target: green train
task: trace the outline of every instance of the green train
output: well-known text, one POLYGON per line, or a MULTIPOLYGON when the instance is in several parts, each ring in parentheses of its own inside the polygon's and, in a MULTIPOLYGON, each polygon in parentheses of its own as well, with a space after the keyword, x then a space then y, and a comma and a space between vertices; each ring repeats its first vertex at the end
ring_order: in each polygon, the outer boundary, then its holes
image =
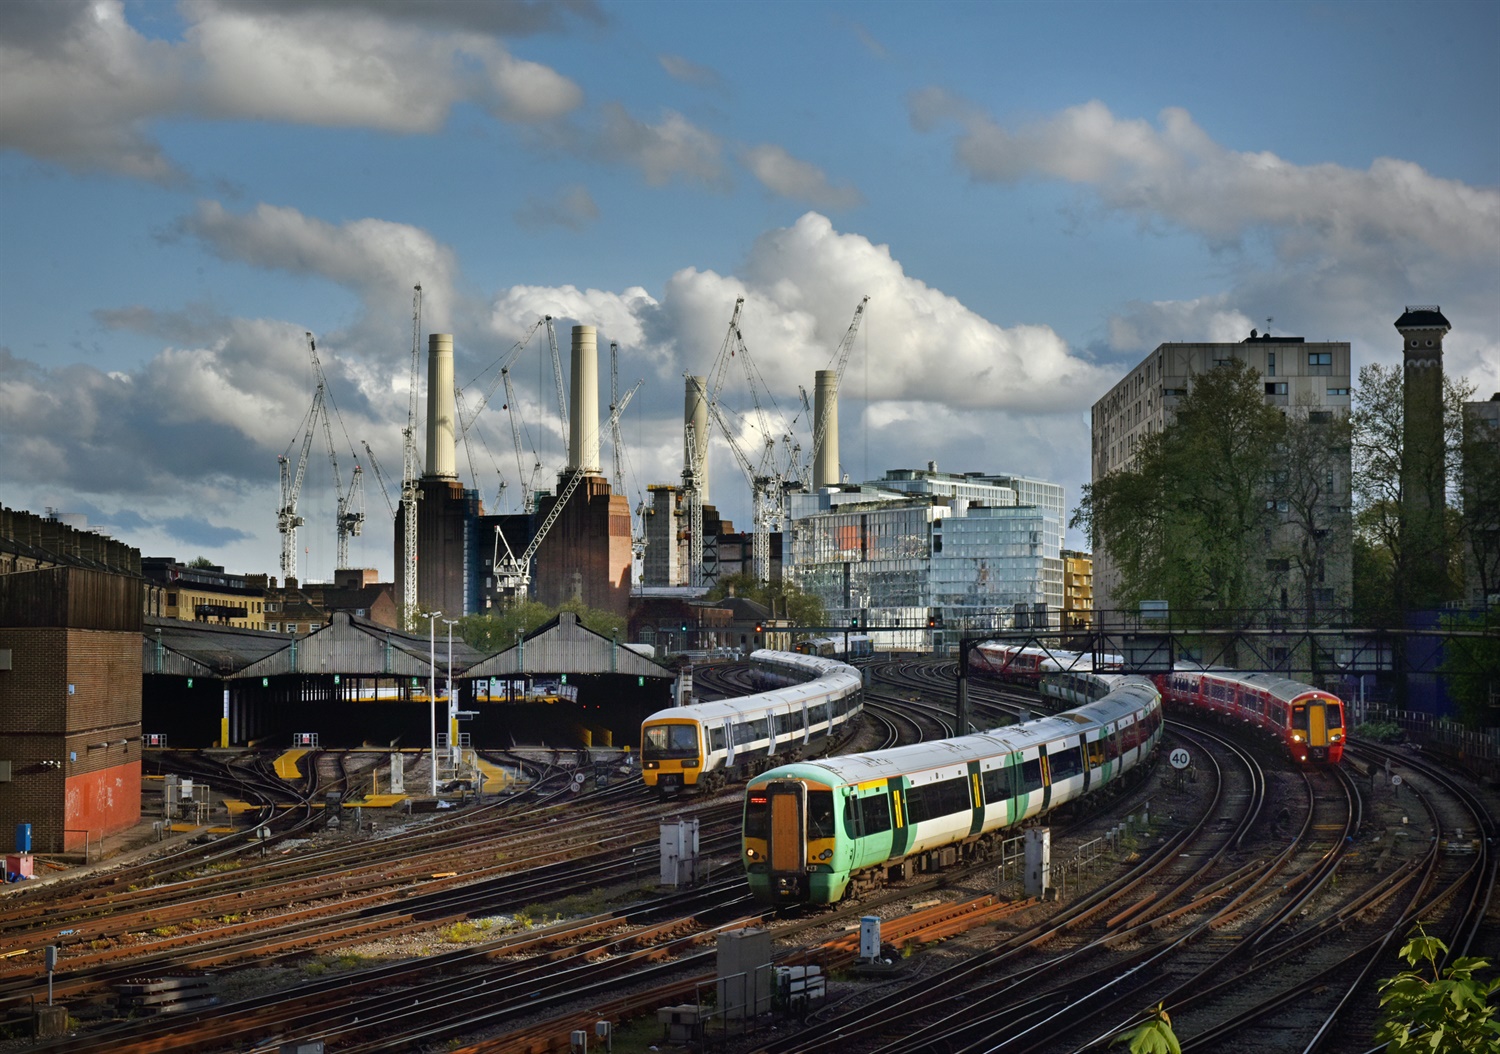
POLYGON ((987 850, 1004 832, 1064 804, 1103 791, 1150 757, 1162 737, 1161 695, 1150 680, 1136 676, 1095 675, 1099 698, 1073 710, 985 733, 782 766, 759 775, 748 783, 743 816, 742 857, 753 896, 772 905, 834 903, 850 891, 862 892, 896 876, 987 850))

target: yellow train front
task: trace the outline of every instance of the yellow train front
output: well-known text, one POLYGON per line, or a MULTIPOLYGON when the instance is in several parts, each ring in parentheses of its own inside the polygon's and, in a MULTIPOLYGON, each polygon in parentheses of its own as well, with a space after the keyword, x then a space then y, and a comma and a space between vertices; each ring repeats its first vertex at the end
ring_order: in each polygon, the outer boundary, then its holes
POLYGON ((860 712, 863 684, 858 670, 835 660, 780 652, 758 651, 751 658, 758 680, 778 687, 752 695, 665 709, 649 715, 642 724, 641 760, 644 783, 664 794, 717 789, 731 772, 740 777, 760 772, 780 757, 795 757, 839 730, 860 712))

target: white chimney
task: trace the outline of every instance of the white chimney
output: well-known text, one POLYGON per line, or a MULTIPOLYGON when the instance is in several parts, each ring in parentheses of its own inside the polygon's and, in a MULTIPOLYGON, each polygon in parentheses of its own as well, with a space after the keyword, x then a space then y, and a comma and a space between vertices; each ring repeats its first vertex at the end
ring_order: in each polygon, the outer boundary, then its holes
POLYGON ((818 370, 815 375, 814 426, 815 432, 821 423, 825 430, 822 445, 818 450, 814 464, 813 485, 815 490, 835 486, 840 482, 839 463, 837 388, 837 373, 831 370, 818 370))
POLYGON ((456 478, 456 462, 455 397, 453 375, 453 334, 433 333, 429 335, 428 413, 426 436, 427 450, 425 476, 432 478, 456 478))
POLYGON ((594 326, 576 325, 572 328, 570 414, 569 470, 581 468, 588 474, 600 474, 599 446, 599 430, 597 334, 594 326))

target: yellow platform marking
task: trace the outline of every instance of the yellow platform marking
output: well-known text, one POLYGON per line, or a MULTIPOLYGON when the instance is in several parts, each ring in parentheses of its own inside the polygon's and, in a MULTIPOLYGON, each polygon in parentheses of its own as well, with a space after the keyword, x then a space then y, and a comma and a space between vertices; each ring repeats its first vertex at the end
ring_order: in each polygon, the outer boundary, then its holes
POLYGON ((259 808, 251 803, 241 800, 225 799, 222 803, 231 816, 236 816, 248 811, 252 811, 259 808))
POLYGON ((288 780, 301 779, 303 775, 298 764, 299 760, 309 752, 305 749, 294 749, 286 752, 275 761, 275 769, 279 777, 288 780))
POLYGON ((175 823, 170 826, 170 830, 174 833, 187 833, 199 830, 198 826, 194 824, 182 823, 175 823))
POLYGON ((476 758, 475 763, 484 777, 483 791, 487 793, 498 793, 508 788, 514 781, 514 777, 509 771, 482 758, 476 758))
POLYGON ((393 808, 408 799, 409 795, 385 793, 368 795, 361 801, 344 801, 343 804, 345 808, 357 806, 380 808, 393 808))

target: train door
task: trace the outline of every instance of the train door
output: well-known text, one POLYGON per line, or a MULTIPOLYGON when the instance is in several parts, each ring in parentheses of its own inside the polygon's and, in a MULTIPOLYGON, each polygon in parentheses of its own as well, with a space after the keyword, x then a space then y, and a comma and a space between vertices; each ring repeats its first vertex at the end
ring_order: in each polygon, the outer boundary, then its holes
POLYGON ((780 715, 774 711, 768 710, 765 717, 767 728, 768 747, 767 756, 774 756, 777 748, 778 730, 778 719, 780 715))
POLYGON ((776 896, 801 899, 805 875, 803 864, 805 837, 806 788, 799 780, 772 780, 765 788, 768 800, 767 851, 772 890, 776 896))
POLYGON ((809 741, 811 735, 808 708, 806 699, 802 699, 801 704, 802 730, 803 730, 802 740, 805 747, 809 741))
POLYGON ((1308 705, 1308 744, 1310 749, 1315 752, 1326 751, 1328 744, 1328 734, 1327 711, 1325 706, 1321 700, 1316 700, 1308 705))
POLYGON ((727 754, 726 761, 726 768, 731 768, 735 765, 736 754, 734 732, 734 727, 731 720, 725 719, 723 726, 727 754))

